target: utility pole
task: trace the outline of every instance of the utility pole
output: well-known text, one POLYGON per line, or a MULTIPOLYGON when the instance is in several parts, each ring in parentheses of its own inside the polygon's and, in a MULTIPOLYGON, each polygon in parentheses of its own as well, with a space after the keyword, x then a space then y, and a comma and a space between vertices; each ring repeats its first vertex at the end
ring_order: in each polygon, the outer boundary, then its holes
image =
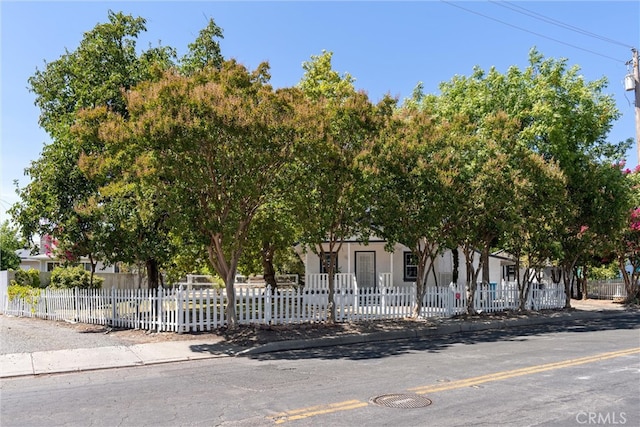
POLYGON ((638 163, 640 166, 640 69, 638 55, 638 51, 636 48, 632 48, 633 57, 632 59, 634 80, 635 84, 634 86, 635 102, 635 121, 636 139, 636 143, 638 159, 638 163))

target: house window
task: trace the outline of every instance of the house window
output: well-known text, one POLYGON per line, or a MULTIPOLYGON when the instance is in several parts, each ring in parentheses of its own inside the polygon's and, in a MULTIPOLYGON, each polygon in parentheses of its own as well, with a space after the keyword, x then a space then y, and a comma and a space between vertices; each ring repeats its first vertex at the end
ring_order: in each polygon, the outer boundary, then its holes
POLYGON ((48 272, 52 272, 55 268, 60 266, 61 264, 58 262, 47 262, 47 270, 48 272))
POLYGON ((403 263, 404 281, 415 281, 417 278, 417 272, 418 268, 417 264, 417 260, 415 256, 412 252, 404 252, 403 263))
POLYGON ((328 273, 328 269, 325 267, 329 265, 330 261, 331 254, 335 255, 334 256, 334 261, 333 270, 334 274, 339 272, 338 271, 338 257, 336 252, 330 253, 326 253, 325 251, 324 256, 324 262, 322 258, 321 257, 320 264, 320 273, 328 273))

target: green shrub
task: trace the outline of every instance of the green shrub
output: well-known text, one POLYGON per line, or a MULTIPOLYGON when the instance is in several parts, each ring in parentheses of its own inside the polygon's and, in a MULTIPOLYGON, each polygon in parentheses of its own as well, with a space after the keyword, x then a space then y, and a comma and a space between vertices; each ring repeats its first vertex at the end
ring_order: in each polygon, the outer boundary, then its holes
POLYGON ((18 284, 12 283, 8 288, 8 296, 11 301, 17 298, 25 300, 26 303, 33 306, 37 303, 41 292, 41 290, 25 285, 18 284))
POLYGON ((93 277, 93 284, 91 284, 91 277, 90 273, 80 266, 74 267, 57 267, 52 271, 50 287, 58 289, 71 289, 77 287, 82 289, 97 288, 101 288, 104 279, 96 276, 93 277))
POLYGON ((38 271, 34 269, 27 270, 16 270, 14 278, 11 282, 12 285, 19 285, 31 287, 36 288, 40 288, 41 286, 40 276, 38 271))
POLYGON ((225 288, 225 284, 223 279, 220 276, 216 275, 212 277, 212 283, 213 283, 212 287, 216 289, 223 289, 225 288))
POLYGON ((600 266, 596 266, 589 268, 588 273, 589 279, 594 280, 607 280, 616 279, 620 277, 620 271, 617 262, 612 262, 608 264, 604 264, 600 266))

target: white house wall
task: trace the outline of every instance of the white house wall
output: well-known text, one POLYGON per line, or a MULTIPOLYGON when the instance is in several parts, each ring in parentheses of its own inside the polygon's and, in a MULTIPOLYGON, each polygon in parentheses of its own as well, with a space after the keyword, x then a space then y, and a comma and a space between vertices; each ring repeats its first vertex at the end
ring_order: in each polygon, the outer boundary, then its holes
MULTIPOLYGON (((491 256, 489 258, 489 282, 498 283, 502 280, 503 274, 503 265, 504 259, 491 256)), ((447 250, 438 257, 441 272, 453 272, 453 255, 451 250, 447 250)), ((458 284, 463 284, 466 280, 466 260, 462 250, 458 248, 459 262, 458 284)), ((473 268, 477 269, 480 262, 480 253, 476 252, 474 257, 473 268)), ((482 271, 479 272, 478 281, 481 281, 482 277, 482 271)))
POLYGON ((26 270, 34 269, 38 271, 41 271, 41 265, 40 261, 21 260, 21 262, 19 266, 19 269, 26 270))
MULTIPOLYGON (((373 252, 375 257, 376 273, 377 275, 383 272, 390 272, 391 255, 383 249, 386 242, 372 241, 367 245, 355 241, 353 242, 345 242, 338 253, 337 264, 340 273, 355 273, 356 252, 373 252)), ((320 260, 318 256, 310 251, 302 254, 302 258, 305 262, 307 274, 316 274, 320 273, 320 260)), ((324 243, 323 248, 328 253, 329 249, 329 245, 324 243)))
MULTIPOLYGON (((47 256, 39 255, 22 259, 18 268, 24 270, 35 269, 42 272, 47 272, 49 263, 61 263, 61 261, 47 256)), ((95 269, 96 273, 114 273, 114 266, 112 265, 107 266, 101 262, 97 262, 95 269)), ((84 264, 88 264, 90 260, 82 258, 80 262, 84 264)))
MULTIPOLYGON (((366 245, 355 241, 344 242, 338 254, 338 273, 356 273, 356 252, 372 252, 375 257, 375 274, 377 279, 383 273, 391 273, 394 286, 409 286, 414 281, 406 281, 404 275, 404 253, 410 250, 403 245, 396 243, 393 254, 385 251, 385 241, 373 240, 366 245)), ((451 250, 447 250, 437 257, 434 264, 439 286, 448 286, 451 280, 453 271, 453 256, 451 250)), ((505 258, 490 257, 489 263, 490 273, 490 282, 498 283, 502 280, 505 258)), ((320 258, 312 252, 300 254, 305 263, 307 274, 320 274, 320 258)), ((466 264, 463 252, 459 249, 459 267, 458 284, 463 284, 466 279, 466 264)), ((436 285, 432 272, 427 276, 427 287, 436 285)), ((474 262, 475 269, 479 264, 480 254, 476 252, 474 262)), ((324 244, 324 250, 328 252, 329 244, 324 244)))

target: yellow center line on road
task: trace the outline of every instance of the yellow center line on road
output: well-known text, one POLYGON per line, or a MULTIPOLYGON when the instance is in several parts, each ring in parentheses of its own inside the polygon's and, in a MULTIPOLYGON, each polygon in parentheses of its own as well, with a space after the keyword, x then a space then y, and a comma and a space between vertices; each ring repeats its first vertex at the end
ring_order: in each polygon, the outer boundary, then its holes
MULTIPOLYGON (((541 372, 586 364, 623 356, 636 354, 640 353, 640 347, 612 352, 602 353, 596 355, 528 367, 507 371, 498 372, 481 376, 458 380, 444 384, 439 384, 408 389, 416 394, 423 394, 432 393, 477 385, 484 383, 502 380, 525 375, 529 375, 541 372)), ((277 424, 293 421, 315 416, 364 407, 370 403, 355 399, 346 401, 297 409, 276 414, 269 417, 277 424)))
POLYGON ((423 394, 432 393, 477 385, 484 383, 502 380, 520 376, 533 374, 551 370, 558 369, 580 365, 618 357, 640 353, 640 347, 630 349, 612 352, 604 353, 592 356, 533 366, 507 371, 500 372, 451 382, 444 384, 440 384, 409 389, 411 391, 417 394, 423 394))
POLYGON ((351 400, 325 405, 321 405, 284 412, 275 415, 270 417, 274 420, 277 425, 285 422, 292 421, 318 415, 363 407, 368 405, 368 403, 357 400, 351 400))

